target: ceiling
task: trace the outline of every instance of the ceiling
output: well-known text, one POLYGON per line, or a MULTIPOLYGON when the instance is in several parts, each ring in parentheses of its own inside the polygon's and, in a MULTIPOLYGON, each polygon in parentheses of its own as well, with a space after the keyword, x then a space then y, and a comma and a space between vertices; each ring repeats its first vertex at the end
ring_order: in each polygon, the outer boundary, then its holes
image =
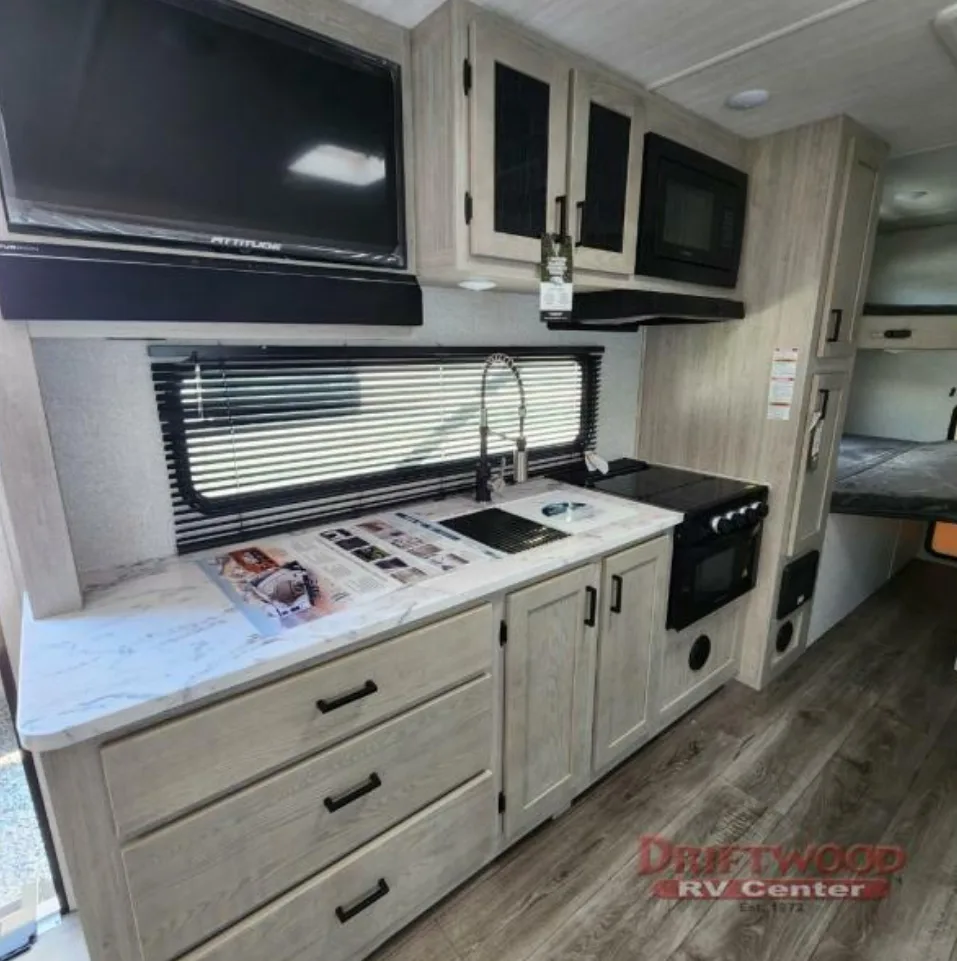
MULTIPOLYGON (((663 96, 750 138, 841 113, 848 114, 887 139, 898 156, 957 143, 957 69, 930 27, 934 17, 950 0, 650 0, 480 0, 479 4, 497 10, 547 36, 629 76, 663 96), (729 94, 758 86, 771 92, 770 104, 748 112, 731 111, 724 103, 729 94)), ((406 26, 414 26, 443 0, 349 0, 357 5, 406 26)))
POLYGON ((896 158, 889 163, 886 170, 884 195, 881 210, 881 230, 897 230, 957 223, 957 145, 938 150, 896 158))

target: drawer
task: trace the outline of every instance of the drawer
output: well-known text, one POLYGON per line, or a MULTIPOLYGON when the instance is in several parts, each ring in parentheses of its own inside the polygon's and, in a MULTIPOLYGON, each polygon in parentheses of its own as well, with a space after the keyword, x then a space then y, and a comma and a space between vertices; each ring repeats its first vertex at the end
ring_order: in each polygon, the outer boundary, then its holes
POLYGON ((281 773, 133 842, 122 851, 144 961, 167 961, 248 914, 473 777, 491 768, 493 694, 491 677, 485 676, 281 773))
POLYGON ((737 674, 737 627, 740 604, 733 603, 680 632, 667 631, 663 644, 660 679, 658 686, 658 699, 661 723, 668 724, 677 719, 737 674))
POLYGON ((480 868, 492 855, 497 817, 493 777, 486 772, 335 865, 186 956, 183 961, 342 961, 367 954, 386 938, 480 868))
POLYGON ((289 763, 316 752, 491 669, 493 645, 491 606, 486 605, 235 697, 105 746, 101 755, 119 838, 126 838, 199 805, 230 792, 289 763))

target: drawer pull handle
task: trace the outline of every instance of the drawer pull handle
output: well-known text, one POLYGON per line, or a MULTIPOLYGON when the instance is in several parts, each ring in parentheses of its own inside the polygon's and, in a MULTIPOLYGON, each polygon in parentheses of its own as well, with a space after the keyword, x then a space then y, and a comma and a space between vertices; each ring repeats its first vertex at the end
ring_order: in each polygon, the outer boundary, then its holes
POLYGON ((596 626, 597 604, 597 590, 591 586, 587 586, 586 591, 588 610, 585 619, 585 626, 592 627, 596 626))
POLYGON ((365 782, 344 792, 336 797, 328 797, 324 798, 324 804, 328 811, 334 812, 352 803, 380 787, 383 783, 374 771, 365 782))
POLYGON ((375 888, 370 892, 348 906, 340 906, 335 909, 336 916, 343 925, 388 894, 390 890, 386 881, 380 877, 375 888))
POLYGON ((613 587, 613 598, 610 609, 612 613, 621 613, 622 609, 623 587, 623 580, 621 576, 617 575, 613 575, 611 579, 613 587))
POLYGON ((379 689, 373 680, 367 680, 363 685, 351 691, 334 698, 326 699, 319 699, 316 703, 317 708, 323 713, 328 713, 342 707, 376 693, 379 689))

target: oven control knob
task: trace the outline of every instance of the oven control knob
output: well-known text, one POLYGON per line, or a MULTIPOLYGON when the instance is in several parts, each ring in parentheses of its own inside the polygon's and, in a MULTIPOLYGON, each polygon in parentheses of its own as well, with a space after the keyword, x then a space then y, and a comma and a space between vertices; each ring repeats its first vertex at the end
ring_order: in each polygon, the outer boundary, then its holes
POLYGON ((745 529, 750 523, 746 509, 741 509, 733 512, 729 515, 731 521, 732 529, 737 530, 745 529))
POLYGON ((748 506, 747 510, 749 515, 753 520, 755 522, 768 516, 769 510, 767 505, 763 502, 755 502, 748 506))
POLYGON ((729 533, 732 529, 732 524, 728 515, 723 515, 712 518, 710 522, 710 529, 716 534, 721 535, 729 533))

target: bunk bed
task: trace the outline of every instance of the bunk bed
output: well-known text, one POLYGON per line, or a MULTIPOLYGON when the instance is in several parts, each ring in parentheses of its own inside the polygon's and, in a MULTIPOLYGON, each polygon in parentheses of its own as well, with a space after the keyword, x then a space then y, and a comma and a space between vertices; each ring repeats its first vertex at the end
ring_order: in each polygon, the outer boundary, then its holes
POLYGON ((945 441, 929 443, 845 434, 840 445, 836 482, 831 502, 831 512, 928 521, 957 522, 957 441, 945 441))

